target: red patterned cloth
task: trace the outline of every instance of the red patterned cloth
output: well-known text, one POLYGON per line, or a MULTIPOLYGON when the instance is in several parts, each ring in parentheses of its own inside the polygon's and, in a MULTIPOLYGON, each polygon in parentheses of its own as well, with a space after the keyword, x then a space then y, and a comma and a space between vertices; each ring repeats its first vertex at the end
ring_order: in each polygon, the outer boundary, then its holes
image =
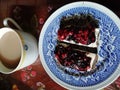
MULTIPOLYGON (((44 70, 40 62, 39 57, 34 64, 33 62, 33 64, 18 71, 12 74, 8 75, 0 74, 0 90, 10 90, 9 88, 11 88, 11 90, 65 90, 67 90, 61 87, 57 84, 51 80, 44 70)), ((46 20, 53 11, 56 10, 56 7, 50 5, 46 6, 45 6, 41 8, 37 8, 34 14, 32 12, 31 17, 29 17, 30 20, 33 16, 34 17, 34 21, 35 27, 34 25, 35 30, 34 28, 35 31, 34 35, 36 35, 37 40, 39 37, 40 32, 42 28, 42 27, 46 20)), ((115 82, 105 88, 104 90, 120 90, 120 76, 115 82)), ((24 25, 21 23, 26 23, 26 21, 22 22, 22 20, 20 20, 20 23, 18 19, 19 24, 24 25)), ((21 6, 19 7, 16 8, 18 9, 14 9, 19 11, 21 6)), ((24 28, 29 28, 26 26, 21 26, 24 28)), ((11 15, 9 16, 11 16, 15 18, 15 16, 11 15)), ((31 28, 33 27, 28 27, 31 28)), ((33 32, 34 32, 34 31, 30 31, 33 32)), ((15 10, 14 12, 16 12, 15 10)), ((30 22, 29 24, 31 24, 30 22)))

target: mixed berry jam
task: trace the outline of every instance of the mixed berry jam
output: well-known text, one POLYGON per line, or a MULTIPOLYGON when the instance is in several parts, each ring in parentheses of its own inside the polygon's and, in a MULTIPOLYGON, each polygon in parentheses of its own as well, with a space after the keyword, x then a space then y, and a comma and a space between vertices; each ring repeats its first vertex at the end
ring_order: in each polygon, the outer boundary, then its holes
POLYGON ((80 30, 79 30, 76 32, 75 30, 63 29, 59 29, 58 32, 58 40, 63 41, 61 40, 65 40, 70 41, 71 40, 77 43, 82 43, 80 44, 88 45, 94 42, 95 42, 96 38, 95 37, 95 33, 94 35, 95 31, 95 28, 92 29, 80 30))
MULTIPOLYGON (((98 28, 98 22, 92 15, 88 14, 78 14, 80 15, 75 15, 64 17, 61 19, 60 23, 60 27, 58 31, 58 39, 56 40, 61 41, 67 40, 68 41, 72 41, 76 43, 80 43, 84 45, 88 45, 95 42, 96 38, 95 33, 95 29, 98 28)), ((87 71, 90 67, 91 58, 87 56, 87 52, 79 50, 76 50, 68 45, 67 47, 58 43, 55 49, 54 54, 55 52, 55 57, 59 62, 62 65, 66 67, 74 68, 75 69, 81 71, 87 71)))
POLYGON ((65 17, 62 18, 60 23, 60 27, 58 31, 58 40, 65 40, 69 41, 71 40, 77 43, 82 43, 80 44, 88 45, 94 42, 95 42, 96 39, 95 34, 95 28, 98 28, 98 21, 91 16, 93 15, 85 14, 79 14, 81 15, 76 15, 65 17))
POLYGON ((57 45, 54 52, 55 54, 56 59, 58 60, 61 65, 66 66, 72 68, 74 68, 80 71, 86 71, 90 68, 90 64, 91 58, 86 56, 87 53, 86 52, 78 51, 80 50, 75 50, 71 47, 67 46, 69 47, 65 47, 62 45, 57 45))

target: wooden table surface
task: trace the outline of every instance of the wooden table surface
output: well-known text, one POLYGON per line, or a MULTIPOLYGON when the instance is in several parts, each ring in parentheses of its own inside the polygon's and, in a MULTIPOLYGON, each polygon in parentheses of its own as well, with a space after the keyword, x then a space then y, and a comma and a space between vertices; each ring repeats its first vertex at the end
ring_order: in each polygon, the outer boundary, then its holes
MULTIPOLYGON (((42 89, 49 90, 66 90, 66 89, 60 86, 53 81, 47 74, 43 68, 43 65, 42 67, 41 63, 39 56, 35 63, 12 74, 8 75, 0 74, 0 80, 4 80, 4 79, 8 81, 12 86, 12 90, 44 90, 42 89)), ((21 8, 23 6, 34 7, 34 13, 35 13, 37 18, 37 22, 38 22, 35 27, 37 30, 34 35, 38 34, 36 38, 38 39, 41 29, 45 21, 49 16, 54 11, 58 8, 67 3, 75 1, 79 1, 77 0, 0 0, 0 28, 4 27, 3 26, 2 22, 4 18, 9 17, 15 16, 10 12, 14 12, 13 11, 15 7, 20 5, 21 8)), ((107 0, 104 3, 97 0, 91 0, 105 5, 111 9, 119 16, 120 16, 120 7, 117 6, 120 6, 120 2, 116 2, 111 0, 107 0), (115 4, 115 7, 112 7, 112 5, 108 3, 110 3, 111 2, 115 4)), ((104 89, 108 90, 120 90, 120 81, 118 77, 118 80, 109 86, 104 89)), ((2 85, 0 81, 0 83, 0 90, 3 90, 1 89, 2 85)), ((18 23, 20 23, 19 20, 18 23)), ((26 22, 24 21, 23 21, 24 23, 26 22)))

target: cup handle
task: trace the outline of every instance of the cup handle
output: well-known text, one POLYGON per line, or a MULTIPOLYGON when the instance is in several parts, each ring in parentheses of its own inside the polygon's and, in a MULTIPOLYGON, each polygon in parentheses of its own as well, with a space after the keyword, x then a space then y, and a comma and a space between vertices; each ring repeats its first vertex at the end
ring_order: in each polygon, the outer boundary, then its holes
POLYGON ((15 27, 19 29, 17 30, 23 31, 23 29, 11 18, 5 18, 3 21, 3 25, 6 26, 10 27, 9 26, 8 21, 9 21, 15 26, 17 26, 15 27))

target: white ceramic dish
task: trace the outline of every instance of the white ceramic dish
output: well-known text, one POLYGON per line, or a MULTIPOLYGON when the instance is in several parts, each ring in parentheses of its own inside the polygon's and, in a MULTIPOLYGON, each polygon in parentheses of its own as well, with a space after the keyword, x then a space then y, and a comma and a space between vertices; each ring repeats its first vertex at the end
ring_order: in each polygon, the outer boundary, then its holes
MULTIPOLYGON (((112 11, 105 7, 99 4, 91 2, 84 1, 80 2, 76 2, 68 4, 60 8, 53 13, 48 19, 44 25, 42 29, 41 34, 39 40, 39 52, 42 64, 44 68, 48 74, 55 82, 64 87, 68 89, 79 90, 94 90, 103 88, 110 84, 115 80, 116 80, 119 75, 120 67, 120 52, 119 54, 120 48, 120 21, 119 19, 112 11), (68 16, 74 14, 78 14, 81 13, 88 13, 92 14, 95 18, 99 20, 100 36, 100 45, 98 49, 99 50, 98 55, 99 53, 99 62, 96 64, 101 66, 100 67, 97 71, 90 75, 86 76, 78 76, 78 77, 67 74, 61 70, 59 68, 56 64, 54 57, 54 50, 56 45, 57 39, 56 41, 57 36, 57 32, 59 28, 61 18, 64 16, 68 16), (106 56, 106 59, 103 64, 100 64, 104 61, 102 61, 106 56)), ((70 71, 77 73, 76 71, 72 70, 70 71)))

